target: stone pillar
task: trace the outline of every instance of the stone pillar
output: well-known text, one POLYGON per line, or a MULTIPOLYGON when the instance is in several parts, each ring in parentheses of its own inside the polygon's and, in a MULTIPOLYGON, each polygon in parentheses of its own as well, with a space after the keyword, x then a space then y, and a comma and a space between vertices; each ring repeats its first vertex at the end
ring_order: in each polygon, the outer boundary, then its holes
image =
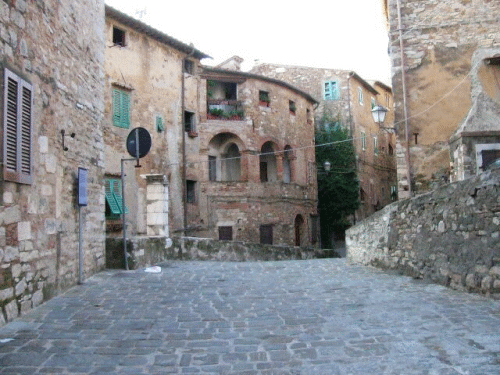
POLYGON ((168 220, 168 203, 169 197, 167 177, 161 174, 145 175, 147 186, 146 198, 147 212, 147 236, 159 236, 168 237, 169 235, 168 220))

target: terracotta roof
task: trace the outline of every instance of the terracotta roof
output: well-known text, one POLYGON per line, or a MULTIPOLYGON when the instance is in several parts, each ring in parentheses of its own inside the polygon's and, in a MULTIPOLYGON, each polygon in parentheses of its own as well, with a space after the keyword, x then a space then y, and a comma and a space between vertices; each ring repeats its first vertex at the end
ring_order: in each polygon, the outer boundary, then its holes
POLYGON ((363 85, 366 89, 376 95, 378 95, 378 92, 367 82, 363 79, 356 73, 353 70, 352 72, 351 70, 350 75, 363 85))
POLYGON ((212 73, 221 75, 230 76, 236 78, 246 78, 259 80, 275 84, 291 90, 292 91, 304 97, 311 102, 315 104, 319 104, 317 100, 307 93, 283 81, 271 78, 256 74, 246 72, 229 70, 224 69, 220 69, 204 66, 203 68, 205 75, 212 73))
POLYGON ((163 33, 142 22, 127 15, 105 4, 105 16, 115 20, 137 31, 145 34, 161 43, 165 44, 187 54, 191 54, 194 50, 193 56, 198 59, 209 58, 210 56, 202 52, 190 45, 186 44, 163 33))

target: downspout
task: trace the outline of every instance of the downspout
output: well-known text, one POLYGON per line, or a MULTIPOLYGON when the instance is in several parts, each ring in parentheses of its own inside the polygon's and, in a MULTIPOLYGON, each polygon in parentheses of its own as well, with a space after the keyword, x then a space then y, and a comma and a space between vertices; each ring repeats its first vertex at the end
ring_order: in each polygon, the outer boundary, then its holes
POLYGON ((187 198, 186 175, 186 136, 184 119, 185 109, 185 74, 184 70, 187 59, 194 54, 195 49, 192 44, 192 50, 187 56, 182 59, 181 73, 182 77, 181 84, 181 127, 182 141, 181 145, 182 151, 182 178, 183 210, 183 228, 182 230, 183 236, 186 236, 187 222, 187 198))
POLYGON ((401 67, 402 81, 403 100, 403 104, 405 127, 405 135, 406 149, 405 153, 407 173, 408 190, 410 198, 413 194, 412 191, 412 187, 410 154, 409 133, 408 115, 407 100, 406 81, 404 59, 404 48, 402 28, 401 5, 401 0, 397 0, 398 22, 398 26, 399 34, 401 67))

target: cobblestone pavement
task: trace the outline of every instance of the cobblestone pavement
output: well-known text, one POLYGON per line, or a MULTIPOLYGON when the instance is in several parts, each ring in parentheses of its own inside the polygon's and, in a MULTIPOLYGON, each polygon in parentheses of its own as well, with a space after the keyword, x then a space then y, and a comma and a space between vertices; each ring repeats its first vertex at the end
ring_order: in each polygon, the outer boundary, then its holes
POLYGON ((293 374, 297 375, 362 374, 434 374, 438 375, 467 374, 500 374, 500 302, 364 267, 351 265, 341 258, 325 260, 233 263, 201 262, 172 262, 163 264, 161 274, 151 274, 143 271, 106 271, 89 278, 83 286, 77 286, 0 329, 0 374, 293 374))

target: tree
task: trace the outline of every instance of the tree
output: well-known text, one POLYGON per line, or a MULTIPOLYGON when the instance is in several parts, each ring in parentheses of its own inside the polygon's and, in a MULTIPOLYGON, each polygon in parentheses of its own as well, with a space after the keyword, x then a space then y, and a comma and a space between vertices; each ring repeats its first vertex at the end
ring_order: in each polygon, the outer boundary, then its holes
POLYGON ((334 235, 343 237, 345 231, 351 224, 348 219, 359 206, 359 181, 357 177, 355 149, 349 130, 342 125, 338 117, 325 116, 317 122, 318 126, 315 137, 316 145, 316 159, 318 174, 318 205, 320 216, 322 247, 330 247, 334 235), (325 171, 324 164, 327 160, 330 164, 330 172, 325 171))

